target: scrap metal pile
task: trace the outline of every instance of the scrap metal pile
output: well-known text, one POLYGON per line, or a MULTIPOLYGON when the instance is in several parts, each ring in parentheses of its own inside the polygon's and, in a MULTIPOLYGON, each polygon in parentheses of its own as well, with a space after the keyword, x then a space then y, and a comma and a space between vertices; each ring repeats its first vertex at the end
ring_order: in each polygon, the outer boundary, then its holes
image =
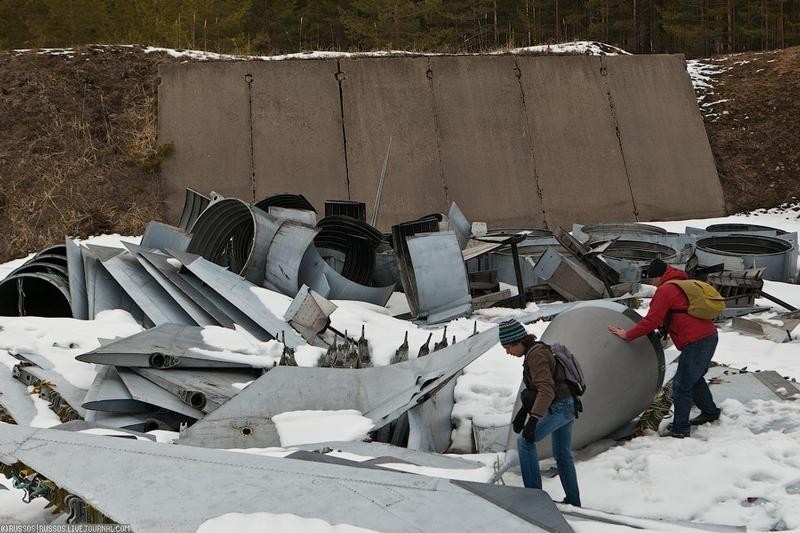
MULTIPOLYGON (((543 337, 549 342, 569 342, 593 383, 586 396, 587 414, 577 423, 575 445, 584 446, 620 428, 646 408, 662 385, 665 367, 663 348, 654 339, 644 338, 620 348, 604 330, 608 323, 634 324, 639 316, 619 303, 634 294, 645 266, 656 257, 712 282, 729 301, 728 317, 754 312, 756 296, 789 306, 763 293, 763 279, 796 282, 797 235, 760 227, 714 227, 677 234, 642 224, 575 225, 571 234, 562 229, 491 229, 469 222, 457 207, 393 226, 386 235, 367 222, 364 203, 328 200, 322 219, 302 195, 280 194, 251 205, 238 199, 189 191, 178 228, 151 221, 138 244, 124 242, 121 248, 67 242, 43 250, 0 282, 0 315, 95 319, 102 311, 125 309, 145 330, 127 338, 99 339, 101 346, 76 358, 96 365, 97 374, 89 389, 75 387, 40 354, 17 350, 13 378, 38 392, 70 430, 90 426, 144 432, 159 428, 181 432, 178 443, 203 448, 265 448, 283 445, 273 417, 289 411, 354 409, 372 421, 371 444, 389 443, 424 452, 446 452, 451 444, 454 379, 466 366, 498 342, 494 327, 451 342, 446 330, 433 327, 490 306, 524 307, 527 302, 567 301, 542 307, 526 321, 557 316, 543 337), (410 311, 399 316, 431 330, 424 344, 409 346, 408 332, 388 364, 375 366, 363 324, 360 333, 336 330, 329 319, 338 306, 330 300, 354 300, 385 307, 395 290, 404 292, 410 311), (225 349, 206 335, 212 326, 244 331, 259 342, 275 342, 280 357, 271 358, 225 349), (315 352, 316 366, 298 366, 297 355, 315 352), (638 387, 618 387, 629 373, 638 387)), ((16 453, 0 448, 3 469, 31 491, 51 494, 57 508, 79 521, 136 521, 110 500, 96 509, 75 495, 83 485, 35 453, 16 453)), ((24 387, 1 375, 0 420, 27 426, 35 415, 24 387)), ((478 452, 513 449, 508 428, 475 428, 472 435, 478 452)), ((446 502, 476 494, 489 501, 518 498, 503 488, 497 495, 467 485, 444 489, 446 502)), ((522 518, 523 525, 569 531, 567 523, 545 513, 547 520, 522 518)), ((83 437, 48 436, 41 438, 67 448, 81 446, 83 437)), ((21 431, 7 436, 18 443, 37 442, 37 433, 21 431)), ((123 457, 137 457, 139 443, 119 447, 123 457)), ((353 465, 346 465, 350 480, 369 475, 353 465)), ((213 463, 215 450, 211 455, 175 455, 213 463)), ((164 524, 144 521, 139 528, 156 530, 164 524)), ((155 459, 142 468, 167 468, 155 459)), ((375 483, 398 484, 391 474, 375 483)), ((264 467, 272 471, 297 469, 281 465, 264 467)), ((520 516, 516 504, 508 503, 510 515, 520 516)))

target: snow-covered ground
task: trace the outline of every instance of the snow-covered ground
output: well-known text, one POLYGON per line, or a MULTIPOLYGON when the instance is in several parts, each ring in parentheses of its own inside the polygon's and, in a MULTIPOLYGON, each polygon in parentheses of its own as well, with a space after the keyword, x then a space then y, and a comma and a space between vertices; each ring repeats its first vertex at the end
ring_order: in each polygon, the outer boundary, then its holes
MULTIPOLYGON (((134 45, 108 45, 96 44, 90 46, 94 52, 114 48, 140 48, 146 53, 164 53, 172 57, 198 61, 247 61, 251 60, 268 61, 275 61, 305 59, 313 60, 364 57, 432 56, 449 55, 453 54, 414 52, 399 50, 389 50, 364 52, 311 51, 265 56, 223 54, 199 50, 181 49, 134 45)), ((546 55, 631 55, 626 51, 611 45, 594 41, 573 41, 571 42, 503 49, 491 53, 490 55, 500 55, 504 54, 521 55, 529 54, 546 55)), ((41 48, 37 49, 15 49, 12 53, 20 54, 33 53, 71 58, 78 52, 73 48, 41 48)), ((465 53, 456 55, 478 55, 465 53)))
MULTIPOLYGON (((692 439, 664 439, 653 433, 624 443, 600 443, 577 453, 577 472, 585 508, 646 518, 747 526, 751 530, 800 530, 800 403, 755 400, 747 403, 725 400, 720 422, 695 429, 692 439)), ((87 388, 94 374, 94 366, 75 361, 75 356, 99 345, 97 339, 134 334, 142 329, 123 310, 103 314, 94 321, 34 318, 0 318, 0 361, 8 372, 17 361, 8 353, 30 351, 43 355, 74 385, 87 388)), ((481 427, 507 425, 520 379, 519 361, 506 355, 499 343, 465 369, 457 384, 453 439, 454 448, 469 449, 473 421, 481 427)), ((339 307, 331 317, 335 328, 359 333, 363 323, 377 365, 387 363, 408 332, 411 358, 432 332, 434 342, 443 336, 443 328, 429 330, 395 318, 383 308, 355 302, 336 302, 339 307)), ((749 370, 775 370, 787 377, 800 379, 800 331, 793 332, 794 341, 780 344, 723 330, 714 361, 749 370)), ((278 423, 284 448, 240 451, 282 456, 296 443, 362 437, 369 429, 367 419, 350 410, 331 414, 320 436, 319 411, 285 413, 278 423)), ((237 529, 245 532, 269 524, 283 531, 357 531, 353 526, 265 513, 254 515, 226 515, 204 524, 202 531, 237 529)), ((721 218, 653 223, 672 231, 683 231, 686 226, 702 227, 718 222, 746 222, 800 232, 800 211, 790 207, 721 218)), ((10 490, 0 490, 0 521, 47 522, 52 519, 40 498, 29 505, 21 502, 22 492, 10 487, 9 480, 0 479, 10 490)), ((225 330, 210 332, 207 340, 271 362, 281 355, 278 347, 256 341, 240 332, 225 330)), ((490 309, 447 324, 447 337, 466 338, 476 325, 480 331, 492 326, 490 319, 521 314, 522 310, 490 309)), ((485 466, 468 472, 419 467, 410 469, 414 473, 443 477, 466 476, 473 480, 489 481, 498 455, 465 455, 485 466)), ((800 308, 800 286, 767 281, 766 291, 800 308)), ((57 425, 58 420, 37 397, 36 427, 57 425)), ((264 292, 262 301, 277 313, 284 311, 289 299, 264 292)), ((544 479, 544 487, 556 501, 564 497, 557 477, 544 479)), ((597 531, 595 524, 573 521, 576 531, 597 531)), ((20 263, 20 259, 0 266, 0 279, 20 263)), ((508 485, 522 485, 519 477, 508 471, 503 478, 508 485)), ((541 322, 528 325, 528 330, 540 335, 548 324, 541 322)), ((106 246, 127 237, 112 236, 101 238, 106 246)), ((317 352, 308 354, 301 364, 313 365, 317 352)), ((619 531, 627 528, 604 525, 602 530, 619 531)), ((678 355, 672 347, 666 353, 668 361, 678 355)), ((169 435, 159 432, 159 442, 168 441, 169 435)), ((645 297, 640 313, 645 313, 649 302, 645 297)), ((767 319, 782 310, 762 314, 767 319)), ((409 470, 409 466, 398 464, 394 468, 409 470)), ((537 309, 533 303, 524 312, 537 309)))

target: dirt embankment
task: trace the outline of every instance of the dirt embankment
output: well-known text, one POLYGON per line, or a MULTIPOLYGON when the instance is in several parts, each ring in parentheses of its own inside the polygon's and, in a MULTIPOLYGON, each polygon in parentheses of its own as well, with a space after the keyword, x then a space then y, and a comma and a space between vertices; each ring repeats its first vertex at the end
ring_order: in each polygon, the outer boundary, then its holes
POLYGON ((83 47, 70 53, 0 52, 0 263, 64 240, 65 235, 82 236, 105 233, 140 234, 148 220, 159 219, 162 210, 157 169, 159 151, 156 145, 157 64, 174 59, 162 54, 146 54, 138 47, 83 47))
MULTIPOLYGON (((164 218, 157 164, 168 151, 156 145, 157 71, 159 63, 179 60, 162 53, 145 53, 141 47, 89 47, 78 48, 69 53, 0 52, 0 263, 61 241, 65 234, 80 237, 103 233, 140 234, 149 220, 164 218)), ((704 119, 717 164, 729 212, 776 206, 800 199, 800 47, 777 52, 744 54, 715 59, 712 63, 729 69, 718 77, 711 101, 718 101, 704 119)))
POLYGON ((776 52, 735 54, 710 61, 715 65, 728 69, 717 77, 711 101, 717 103, 710 107, 705 117, 705 124, 725 196, 727 209, 731 213, 798 203, 800 199, 800 46, 776 52))

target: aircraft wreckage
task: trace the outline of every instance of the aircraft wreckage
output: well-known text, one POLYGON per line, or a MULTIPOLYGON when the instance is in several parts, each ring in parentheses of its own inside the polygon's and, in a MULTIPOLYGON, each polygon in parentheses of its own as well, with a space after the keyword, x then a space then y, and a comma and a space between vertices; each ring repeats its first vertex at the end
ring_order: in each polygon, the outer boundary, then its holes
MULTIPOLYGON (((188 190, 179 228, 151 221, 140 241, 115 248, 71 241, 41 251, 0 282, 0 316, 34 315, 93 319, 104 310, 126 309, 145 330, 125 338, 99 339, 100 346, 76 358, 97 368, 95 379, 86 390, 66 380, 43 355, 18 350, 12 374, 0 374, 0 420, 20 426, 0 425, 1 470, 30 494, 46 497, 72 523, 109 521, 131 524, 136 531, 195 530, 203 521, 228 512, 283 512, 388 531, 442 531, 472 528, 572 531, 545 493, 492 485, 442 480, 391 471, 379 466, 392 461, 455 469, 451 459, 429 454, 450 449, 455 379, 468 364, 497 344, 497 331, 484 318, 468 337, 452 338, 438 325, 489 306, 523 307, 527 302, 561 300, 522 317, 524 322, 551 320, 542 340, 567 344, 581 361, 589 386, 572 444, 579 448, 612 434, 636 432, 629 423, 661 396, 666 364, 661 344, 650 336, 627 344, 604 332, 609 323, 632 325, 640 316, 624 305, 651 259, 659 257, 713 283, 728 300, 727 318, 756 311, 755 297, 765 297, 786 308, 785 323, 797 320, 795 309, 763 292, 763 279, 795 280, 798 235, 762 227, 711 227, 676 235, 643 223, 576 226, 571 230, 487 230, 469 222, 455 203, 447 214, 434 214, 396 225, 385 235, 367 222, 364 203, 329 200, 322 219, 302 195, 281 194, 253 203, 188 190), (265 448, 282 446, 274 418, 288 412, 354 410, 372 423, 368 442, 315 444, 284 458, 253 456, 211 448, 265 448), (405 293, 409 313, 392 319, 403 341, 389 360, 375 361, 363 322, 359 338, 337 328, 335 300, 354 300, 384 307, 395 290, 405 293), (235 329, 277 349, 271 357, 223 347, 209 332, 215 328, 235 329), (32 386, 64 423, 60 430, 26 429, 37 413, 27 387, 32 386), (178 503, 168 494, 151 489, 172 472, 197 494, 178 503), (392 459, 355 463, 321 453, 328 445, 392 459), (140 441, 152 429, 179 431, 178 445, 166 446, 140 441), (202 498, 227 478, 232 482, 220 498, 202 498), (133 513, 119 487, 142 496, 133 513), (267 504, 250 497, 260 486, 271 495, 267 504), (76 433, 85 428, 100 428, 104 436, 76 433)), ((512 451, 516 442, 509 428, 472 428, 477 451, 512 451)), ((768 396, 788 389, 779 377, 765 375, 747 386, 768 396)), ((770 325, 737 318, 733 327, 780 341, 770 325)), ((544 442, 540 454, 546 458, 550 447, 544 442)))

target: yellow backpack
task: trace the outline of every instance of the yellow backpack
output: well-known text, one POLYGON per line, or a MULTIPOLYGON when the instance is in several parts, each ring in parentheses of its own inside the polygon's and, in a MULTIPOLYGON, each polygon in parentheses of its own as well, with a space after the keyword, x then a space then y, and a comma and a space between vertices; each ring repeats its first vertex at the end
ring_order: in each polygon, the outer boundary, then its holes
POLYGON ((685 311, 691 316, 702 319, 713 319, 718 317, 726 307, 725 300, 714 287, 704 282, 697 280, 671 280, 666 282, 678 286, 686 295, 689 301, 689 308, 685 311))

